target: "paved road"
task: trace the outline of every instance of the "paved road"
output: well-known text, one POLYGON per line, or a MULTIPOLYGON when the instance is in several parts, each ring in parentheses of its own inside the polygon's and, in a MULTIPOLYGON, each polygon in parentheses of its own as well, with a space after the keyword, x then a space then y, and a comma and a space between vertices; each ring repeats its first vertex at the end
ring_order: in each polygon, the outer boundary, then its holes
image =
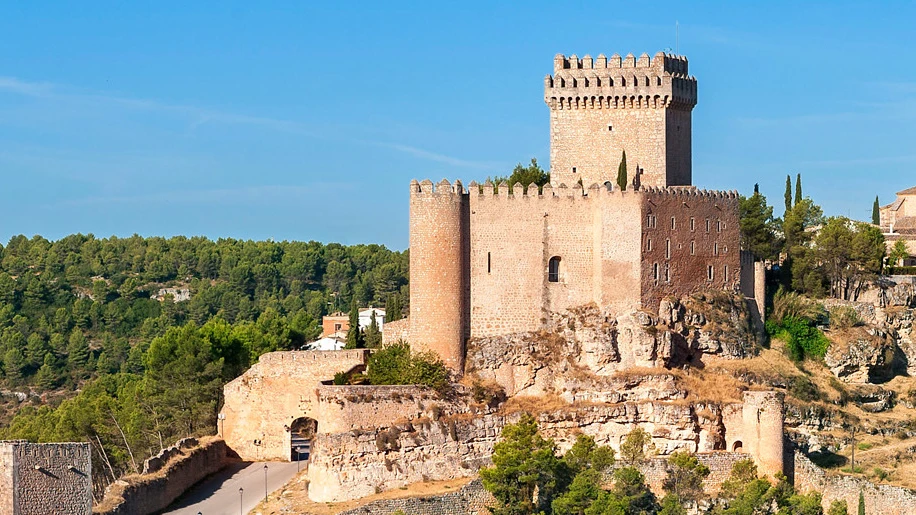
POLYGON ((267 465, 267 488, 269 492, 274 492, 288 482, 297 472, 297 462, 248 462, 232 464, 193 488, 167 509, 163 514, 178 515, 245 515, 264 499, 265 489, 265 479, 264 466, 267 465), (239 488, 243 488, 243 494, 239 495, 239 488))

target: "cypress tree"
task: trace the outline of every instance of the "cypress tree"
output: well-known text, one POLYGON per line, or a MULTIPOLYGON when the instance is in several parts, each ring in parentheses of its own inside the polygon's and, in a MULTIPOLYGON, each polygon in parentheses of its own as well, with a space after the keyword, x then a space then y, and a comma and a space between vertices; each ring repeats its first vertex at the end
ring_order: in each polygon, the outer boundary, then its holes
POLYGON ((399 320, 402 318, 402 308, 399 294, 391 294, 386 304, 386 321, 391 322, 399 320))
POLYGON ((622 158, 618 167, 617 183, 621 190, 626 190, 627 182, 627 170, 625 149, 622 153, 622 158))
POLYGON ((858 512, 857 510, 858 515, 865 515, 865 504, 863 492, 860 489, 860 492, 858 504, 858 512))
POLYGON ((803 198, 802 193, 801 174, 797 174, 795 190, 795 200, 794 204, 796 205, 800 203, 803 198))
POLYGON ((759 194, 759 183, 755 183, 754 188, 754 193, 755 195, 759 194))
POLYGON ((879 199, 877 195, 873 204, 872 215, 872 223, 875 225, 880 225, 880 212, 879 199))
POLYGON ((790 212, 792 207, 792 201, 791 180, 791 176, 787 174, 786 183, 786 187, 784 197, 785 195, 785 209, 786 213, 790 212))
POLYGON ((351 305, 351 308, 349 314, 349 326, 347 336, 346 348, 350 349, 363 348, 363 340, 359 325, 359 311, 357 302, 354 300, 351 305))

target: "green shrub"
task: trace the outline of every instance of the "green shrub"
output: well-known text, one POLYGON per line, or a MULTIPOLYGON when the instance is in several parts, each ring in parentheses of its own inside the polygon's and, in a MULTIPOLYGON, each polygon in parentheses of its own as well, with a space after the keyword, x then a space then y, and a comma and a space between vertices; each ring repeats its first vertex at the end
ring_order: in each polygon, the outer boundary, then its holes
POLYGON ((807 358, 812 359, 823 359, 830 342, 820 330, 813 325, 813 321, 791 317, 784 317, 780 323, 771 320, 766 323, 766 330, 771 337, 785 340, 787 355, 794 361, 799 362, 807 358))
POLYGON ((862 321, 858 313, 854 308, 846 306, 839 306, 829 311, 829 317, 830 327, 834 329, 846 329, 857 326, 862 324, 862 321))
POLYGON ((334 374, 333 383, 335 385, 347 385, 349 382, 349 378, 347 372, 338 372, 334 374))
POLYGON ((864 451, 868 450, 874 447, 874 444, 869 442, 860 442, 857 446, 858 450, 864 451))
POLYGON ((916 275, 916 266, 903 266, 899 267, 889 267, 885 270, 887 275, 916 275))
POLYGON ((788 380, 788 390, 790 394, 800 400, 807 402, 818 400, 821 398, 821 393, 815 384, 807 378, 802 376, 794 376, 788 380))
POLYGON ((368 359, 366 374, 370 384, 377 385, 424 385, 439 391, 444 390, 448 385, 448 370, 442 361, 434 354, 430 352, 412 352, 408 344, 404 342, 400 342, 373 352, 368 359))
POLYGON ((774 295, 773 302, 773 306, 770 318, 778 325, 782 325, 787 317, 807 321, 813 323, 824 315, 824 309, 822 305, 798 293, 781 289, 774 295))

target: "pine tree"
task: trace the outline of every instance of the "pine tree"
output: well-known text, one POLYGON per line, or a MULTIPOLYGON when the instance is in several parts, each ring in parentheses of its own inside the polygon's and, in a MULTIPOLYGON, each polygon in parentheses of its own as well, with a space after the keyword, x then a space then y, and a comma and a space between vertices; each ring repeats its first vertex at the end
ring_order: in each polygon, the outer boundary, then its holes
POLYGON ((795 190, 795 200, 794 204, 797 205, 801 202, 803 198, 802 192, 801 173, 797 174, 795 190))
POLYGON ((36 382, 43 390, 50 390, 54 388, 58 385, 59 377, 56 367, 55 361, 51 353, 47 353, 44 357, 42 366, 38 370, 36 376, 36 382))
POLYGON ((877 195, 873 204, 872 215, 872 223, 875 225, 880 225, 880 210, 879 199, 877 195))
POLYGON ((791 180, 791 176, 787 174, 786 183, 786 187, 784 197, 785 195, 785 212, 788 213, 792 210, 792 199, 791 180))
POLYGON ((755 195, 759 194, 759 183, 755 183, 754 188, 754 193, 755 195))
POLYGON ((619 186, 621 190, 626 190, 627 182, 628 182, 627 173, 626 155, 625 150, 622 153, 622 158, 618 167, 617 185, 619 186))
POLYGON ((862 491, 860 491, 859 499, 858 504, 858 509, 857 511, 858 515, 865 515, 865 504, 864 495, 862 491))

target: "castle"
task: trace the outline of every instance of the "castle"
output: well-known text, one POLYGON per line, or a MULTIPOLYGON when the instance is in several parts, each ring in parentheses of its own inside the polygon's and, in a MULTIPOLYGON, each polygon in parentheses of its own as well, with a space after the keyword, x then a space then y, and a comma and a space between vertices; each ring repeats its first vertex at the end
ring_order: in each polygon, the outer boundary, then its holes
POLYGON ((659 53, 654 56, 554 57, 554 73, 545 78, 545 100, 550 112, 551 181, 541 189, 534 185, 485 184, 413 181, 410 185, 410 309, 408 339, 415 348, 435 351, 455 372, 462 373, 467 339, 541 329, 549 314, 591 303, 611 312, 622 313, 642 308, 657 309, 660 299, 680 296, 704 289, 738 289, 741 284, 737 193, 701 191, 691 185, 691 112, 697 101, 696 78, 689 76, 687 58, 659 53), (618 165, 625 150, 628 162, 638 165, 625 190, 616 185, 618 165))

